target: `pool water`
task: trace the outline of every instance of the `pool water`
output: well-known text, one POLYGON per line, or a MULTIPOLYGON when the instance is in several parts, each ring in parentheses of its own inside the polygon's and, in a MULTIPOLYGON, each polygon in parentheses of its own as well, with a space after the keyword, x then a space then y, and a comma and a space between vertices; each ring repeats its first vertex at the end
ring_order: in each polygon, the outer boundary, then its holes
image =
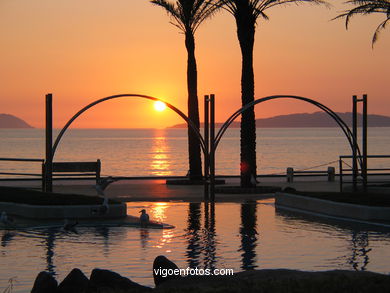
POLYGON ((174 229, 161 230, 124 227, 78 227, 76 232, 64 232, 58 229, 11 231, 0 230, 1 235, 0 258, 0 293, 6 288, 8 279, 14 277, 14 292, 26 292, 30 290, 38 272, 45 270, 52 273, 60 281, 75 267, 80 268, 88 277, 94 268, 111 269, 132 280, 144 285, 153 287, 152 265, 155 256, 164 255, 176 263, 179 268, 195 267, 202 268, 232 269, 236 272, 253 269, 276 268, 284 268, 306 270, 330 270, 334 269, 365 270, 389 274, 390 270, 390 227, 379 227, 349 222, 343 222, 298 214, 276 209, 273 198, 254 202, 236 203, 218 203, 214 204, 177 202, 145 202, 127 203, 129 215, 137 215, 141 209, 145 208, 152 219, 175 225, 174 229))

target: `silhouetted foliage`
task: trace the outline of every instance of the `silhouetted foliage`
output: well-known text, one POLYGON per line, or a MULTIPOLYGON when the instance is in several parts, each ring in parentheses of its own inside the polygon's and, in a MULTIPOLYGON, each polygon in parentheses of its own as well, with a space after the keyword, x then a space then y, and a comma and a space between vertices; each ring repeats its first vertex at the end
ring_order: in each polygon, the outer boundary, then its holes
MULTIPOLYGON (((202 22, 213 14, 218 8, 209 1, 203 0, 179 0, 175 1, 157 0, 153 0, 152 3, 165 9, 173 21, 171 23, 183 32, 185 36, 185 43, 188 55, 187 64, 187 78, 188 100, 188 115, 198 129, 200 128, 197 88, 197 68, 195 54, 195 42, 194 35, 197 29, 202 22)), ((190 179, 201 179, 202 175, 200 143, 193 130, 189 126, 188 130, 189 150, 189 173, 190 179)))
MULTIPOLYGON (((241 92, 242 106, 246 105, 254 100, 254 83, 253 60, 253 52, 255 36, 255 31, 258 18, 269 19, 265 13, 267 9, 277 6, 290 3, 298 4, 307 2, 319 4, 324 2, 321 0, 217 0, 217 5, 230 12, 235 17, 237 28, 237 34, 241 50, 242 58, 241 92)), ((256 158, 256 129, 254 107, 242 113, 241 124, 241 187, 250 187, 254 185, 252 178, 256 178, 257 173, 256 158)))
POLYGON ((346 11, 342 14, 336 17, 335 19, 341 18, 345 18, 345 23, 347 30, 351 17, 358 15, 366 15, 371 14, 382 13, 386 15, 386 19, 379 24, 376 29, 373 36, 372 41, 372 47, 377 40, 381 30, 385 28, 387 24, 390 20, 390 0, 353 0, 345 2, 354 5, 355 7, 351 9, 346 11))

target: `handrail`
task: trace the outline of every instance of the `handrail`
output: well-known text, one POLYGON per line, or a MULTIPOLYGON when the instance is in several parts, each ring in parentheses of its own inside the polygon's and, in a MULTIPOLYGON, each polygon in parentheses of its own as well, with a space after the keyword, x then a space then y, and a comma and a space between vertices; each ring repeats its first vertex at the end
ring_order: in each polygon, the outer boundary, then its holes
POLYGON ((21 175, 36 176, 42 176, 42 174, 32 173, 21 173, 5 172, 0 172, 0 175, 21 175))
MULTIPOLYGON (((390 158, 390 155, 367 155, 367 158, 390 158)), ((338 157, 342 158, 353 158, 353 156, 349 155, 343 155, 338 157)), ((356 157, 364 157, 362 156, 356 155, 358 156, 356 157)))
MULTIPOLYGON (((344 181, 343 178, 344 175, 352 175, 353 169, 350 165, 343 161, 343 159, 353 159, 353 156, 349 155, 341 155, 343 156, 339 156, 339 160, 340 188, 340 192, 342 192, 343 188, 344 181), (348 168, 344 168, 343 166, 344 164, 348 166, 348 168)), ((390 155, 367 155, 367 158, 377 159, 384 158, 382 159, 390 158, 390 155)), ((366 171, 390 171, 390 168, 386 167, 388 168, 367 168, 366 171)), ((390 175, 390 173, 370 173, 366 175, 390 175)), ((358 169, 357 172, 361 174, 361 169, 358 165, 358 169)), ((364 156, 357 155, 356 157, 358 158, 362 158, 364 156)))
MULTIPOLYGON (((43 167, 42 170, 40 174, 34 173, 28 173, 8 172, 0 172, 0 175, 11 175, 24 176, 22 175, 29 176, 34 176, 41 177, 42 185, 42 189, 43 191, 44 184, 44 180, 43 167)), ((19 162, 39 162, 43 164, 44 164, 44 159, 30 158, 0 158, 0 161, 19 162)))
POLYGON ((18 161, 35 162, 44 162, 44 159, 40 159, 24 158, 0 158, 0 161, 18 161))

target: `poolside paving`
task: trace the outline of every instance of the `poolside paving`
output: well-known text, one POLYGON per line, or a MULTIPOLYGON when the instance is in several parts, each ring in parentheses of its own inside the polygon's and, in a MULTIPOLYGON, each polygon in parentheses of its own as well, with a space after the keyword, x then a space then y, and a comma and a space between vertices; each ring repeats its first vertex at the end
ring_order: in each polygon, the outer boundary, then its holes
MULTIPOLYGON (((124 179, 113 183, 106 188, 105 193, 109 198, 118 199, 124 201, 202 201, 204 196, 204 189, 203 185, 167 185, 165 179, 149 179, 145 180, 133 179, 128 180, 124 179)), ((290 187, 304 191, 339 191, 339 181, 328 182, 325 177, 312 177, 296 178, 293 183, 287 183, 285 177, 260 178, 260 182, 257 186, 275 186, 283 188, 290 187)), ((89 195, 97 195, 94 180, 54 180, 53 191, 63 193, 73 193, 89 195)), ((232 201, 253 200, 273 196, 273 194, 238 194, 216 193, 216 201, 232 201)), ((0 181, 0 186, 13 186, 18 187, 41 188, 40 181, 19 181, 0 181)), ((226 184, 223 186, 239 186, 239 178, 226 178, 226 184)))

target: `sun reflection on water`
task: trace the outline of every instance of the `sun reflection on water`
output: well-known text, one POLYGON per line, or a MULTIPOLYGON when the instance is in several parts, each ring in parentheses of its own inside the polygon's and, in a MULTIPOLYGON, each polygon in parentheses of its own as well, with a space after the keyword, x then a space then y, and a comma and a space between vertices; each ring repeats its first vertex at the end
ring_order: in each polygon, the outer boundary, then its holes
MULTIPOLYGON (((174 238, 174 232, 170 229, 165 229, 164 228, 162 237, 160 237, 157 243, 153 247, 161 249, 162 248, 167 245, 171 243, 173 238, 174 238)), ((172 252, 170 251, 172 250, 168 249, 164 252, 172 252)))
POLYGON ((170 160, 166 138, 163 134, 164 130, 156 130, 158 131, 153 141, 152 151, 151 152, 152 156, 152 160, 150 164, 150 168, 153 175, 160 176, 167 176, 172 175, 172 171, 170 171, 170 160))
MULTIPOLYGON (((167 218, 166 212, 169 207, 169 203, 159 202, 155 203, 153 203, 149 210, 153 220, 160 222, 165 222, 167 218)), ((174 230, 172 229, 163 229, 162 232, 162 236, 158 239, 157 243, 153 247, 159 248, 163 248, 163 247, 171 242, 173 237, 174 237, 174 230)), ((167 253, 172 252, 170 251, 172 250, 168 249, 166 251, 167 253)))
POLYGON ((166 211, 168 207, 168 203, 160 202, 156 202, 158 203, 153 203, 152 207, 150 207, 150 212, 152 217, 155 221, 162 222, 166 219, 166 211))

